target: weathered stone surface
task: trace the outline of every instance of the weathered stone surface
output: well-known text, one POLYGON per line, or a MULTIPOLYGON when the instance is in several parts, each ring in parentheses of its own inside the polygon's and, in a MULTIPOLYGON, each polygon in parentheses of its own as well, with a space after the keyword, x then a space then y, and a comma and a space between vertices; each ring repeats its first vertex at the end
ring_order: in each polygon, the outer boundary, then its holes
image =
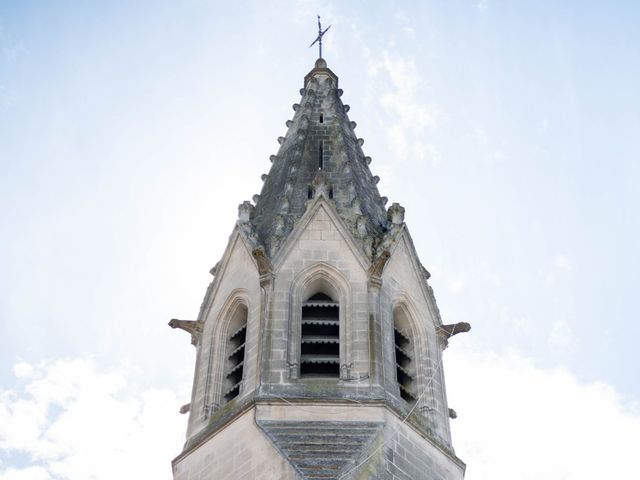
POLYGON ((355 466, 355 462, 360 456, 364 448, 371 444, 381 424, 368 422, 330 421, 263 421, 257 422, 265 433, 304 479, 332 479, 337 480, 346 468, 355 466))
POLYGON ((197 320, 172 325, 196 335, 197 358, 185 450, 173 461, 175 480, 244 479, 301 479, 305 478, 462 480, 465 466, 453 453, 441 353, 449 337, 466 328, 466 324, 443 325, 426 270, 420 263, 404 219, 404 208, 395 202, 386 210, 387 199, 377 192, 378 177, 373 176, 347 114, 348 106, 341 104, 337 76, 320 60, 306 77, 300 100, 277 155, 271 155, 272 166, 260 193, 238 207, 238 219, 222 259, 211 272, 215 277, 208 287, 197 320), (330 319, 303 317, 312 297, 314 302, 330 301, 333 315, 330 319), (336 345, 328 357, 305 357, 304 345, 336 345), (334 327, 332 335, 319 338, 303 331, 309 323, 334 327), (336 366, 327 377, 309 375, 309 362, 336 366), (242 341, 233 341, 240 330, 242 341))
MULTIPOLYGON (((361 148, 363 142, 354 135, 355 122, 350 121, 337 91, 337 77, 323 63, 316 66, 307 76, 301 99, 292 122, 287 123, 288 129, 277 155, 279 162, 274 162, 261 191, 253 220, 259 239, 273 255, 283 239, 292 229, 296 221, 304 214, 312 183, 319 170, 325 174, 330 194, 338 212, 354 232, 358 232, 358 219, 363 218, 359 234, 374 236, 384 233, 388 223, 383 201, 376 187, 377 178, 370 173, 367 160, 361 148), (287 206, 281 234, 276 234, 276 218, 280 213, 285 202, 287 206), (354 199, 358 199, 359 213, 355 214, 352 207, 354 199)), ((367 239, 362 239, 364 251, 367 239)))

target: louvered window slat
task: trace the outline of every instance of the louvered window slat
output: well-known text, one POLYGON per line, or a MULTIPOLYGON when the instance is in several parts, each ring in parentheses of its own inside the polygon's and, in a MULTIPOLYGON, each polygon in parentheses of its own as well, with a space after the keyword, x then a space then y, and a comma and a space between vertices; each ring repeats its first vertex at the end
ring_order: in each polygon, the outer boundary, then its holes
POLYGON ((415 388, 415 381, 413 355, 413 349, 411 339, 399 325, 394 317, 394 339, 396 371, 396 379, 398 384, 400 395, 405 401, 411 404, 416 401, 416 396, 414 392, 415 388))
POLYGON ((303 303, 301 319, 300 372, 301 377, 339 377, 339 304, 323 294, 316 294, 303 303))
POLYGON ((244 371, 244 367, 247 326, 247 314, 246 309, 241 312, 242 317, 238 318, 233 322, 237 328, 231 331, 226 342, 225 369, 223 373, 223 391, 222 395, 225 403, 230 401, 237 397, 240 393, 244 371))

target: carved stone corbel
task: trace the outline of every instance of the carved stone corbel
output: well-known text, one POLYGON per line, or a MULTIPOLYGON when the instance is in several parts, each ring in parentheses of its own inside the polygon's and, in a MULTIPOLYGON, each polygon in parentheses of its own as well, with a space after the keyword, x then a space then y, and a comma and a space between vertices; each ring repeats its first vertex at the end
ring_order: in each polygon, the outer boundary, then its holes
POLYGON ((270 261, 266 254, 265 250, 263 246, 258 246, 252 251, 252 255, 256 261, 258 267, 259 275, 264 275, 272 272, 272 266, 270 261))
POLYGON ((375 276, 379 277, 381 276, 385 266, 388 261, 390 257, 390 251, 385 250, 376 258, 372 264, 369 269, 369 276, 375 276))
POLYGON ((200 342, 201 335, 202 331, 202 323, 198 322, 199 321, 187 320, 171 319, 168 325, 173 329, 177 328, 185 331, 191 334, 191 341, 192 345, 197 346, 200 342))
POLYGON ((218 403, 212 402, 214 403, 205 404, 203 410, 203 420, 207 420, 211 415, 217 411, 219 407, 218 403))
POLYGON ((299 366, 297 362, 291 362, 287 361, 287 365, 289 369, 289 377, 293 379, 299 378, 298 377, 298 366, 299 366))
POLYGON ((346 364, 348 363, 343 363, 340 368, 341 373, 340 378, 343 380, 350 380, 351 378, 350 373, 351 375, 351 368, 353 364, 352 363, 346 364))
POLYGON ((460 333, 465 333, 470 331, 471 327, 469 323, 465 322, 459 322, 455 324, 441 325, 436 328, 436 332, 441 343, 443 349, 447 347, 449 338, 460 333))

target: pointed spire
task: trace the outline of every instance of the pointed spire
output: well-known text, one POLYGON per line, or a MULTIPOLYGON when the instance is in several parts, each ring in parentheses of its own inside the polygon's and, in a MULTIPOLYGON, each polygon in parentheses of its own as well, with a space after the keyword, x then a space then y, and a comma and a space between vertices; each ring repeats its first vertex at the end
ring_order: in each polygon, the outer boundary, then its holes
POLYGON ((286 122, 287 130, 285 136, 279 138, 280 147, 276 155, 271 157, 272 164, 259 196, 255 198, 255 211, 250 215, 256 231, 267 250, 272 255, 306 210, 309 200, 322 195, 333 204, 356 238, 360 238, 363 243, 363 252, 367 253, 371 251, 372 236, 381 235, 386 231, 390 224, 385 207, 386 199, 381 198, 376 185, 380 179, 369 171, 370 158, 365 156, 362 150, 363 141, 354 134, 356 124, 349 119, 347 113, 350 109, 339 100, 342 92, 338 87, 338 76, 328 68, 326 60, 319 58, 312 69, 305 77, 300 101, 292 106, 295 113, 293 119, 286 122))

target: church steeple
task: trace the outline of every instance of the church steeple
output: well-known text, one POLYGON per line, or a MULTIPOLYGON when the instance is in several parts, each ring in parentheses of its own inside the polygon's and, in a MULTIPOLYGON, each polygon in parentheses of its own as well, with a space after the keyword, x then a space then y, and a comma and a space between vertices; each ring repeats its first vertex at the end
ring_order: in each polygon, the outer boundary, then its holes
POLYGON ((342 90, 338 88, 338 77, 328 68, 325 59, 318 59, 314 67, 305 77, 300 102, 293 105, 294 115, 292 120, 287 121, 287 131, 285 136, 278 139, 281 144, 277 154, 271 157, 272 165, 256 203, 252 222, 260 239, 270 256, 274 256, 285 238, 305 211, 308 201, 323 191, 333 203, 337 211, 366 255, 371 258, 374 253, 376 238, 388 230, 387 214, 385 208, 386 198, 380 196, 377 186, 379 178, 372 175, 369 166, 371 159, 364 155, 362 148, 364 141, 355 134, 356 123, 351 121, 348 116, 349 107, 341 102, 342 90))
POLYGON ((304 79, 304 87, 278 151, 259 195, 239 205, 238 218, 223 257, 211 271, 214 277, 205 294, 197 320, 171 320, 170 326, 188 331, 198 352, 191 401, 182 409, 190 414, 184 451, 173 461, 174 480, 299 479, 432 479, 463 480, 465 464, 454 455, 448 419, 456 416, 447 404, 441 355, 451 336, 469 329, 469 324, 443 325, 426 269, 421 265, 404 220, 404 208, 381 197, 363 149, 338 88, 338 79, 321 57, 304 79))

